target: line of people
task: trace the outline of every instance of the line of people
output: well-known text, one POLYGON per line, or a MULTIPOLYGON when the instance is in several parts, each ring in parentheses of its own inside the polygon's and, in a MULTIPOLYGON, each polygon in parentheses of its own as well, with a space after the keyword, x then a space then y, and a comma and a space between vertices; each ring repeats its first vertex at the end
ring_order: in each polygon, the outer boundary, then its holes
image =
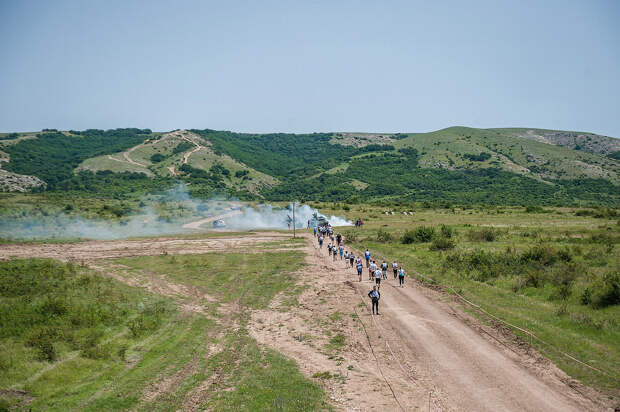
MULTIPOLYGON (((355 255, 353 251, 345 250, 340 232, 334 236, 333 232, 326 228, 318 232, 315 226, 314 233, 319 244, 319 248, 322 249, 325 236, 329 236, 331 242, 327 245, 328 255, 333 261, 344 260, 346 268, 355 268, 357 272, 359 282, 362 282, 363 272, 363 265, 361 257, 355 255)), ((380 288, 382 279, 387 281, 388 277, 387 273, 389 265, 385 260, 379 265, 371 257, 370 251, 367 248, 363 256, 368 270, 368 280, 372 282, 374 280, 375 284, 368 295, 372 303, 372 313, 379 315, 379 311, 378 307, 380 296, 380 288)), ((399 287, 404 287, 404 283, 406 274, 404 268, 400 267, 397 261, 393 261, 391 265, 393 273, 393 279, 398 281, 399 287)))

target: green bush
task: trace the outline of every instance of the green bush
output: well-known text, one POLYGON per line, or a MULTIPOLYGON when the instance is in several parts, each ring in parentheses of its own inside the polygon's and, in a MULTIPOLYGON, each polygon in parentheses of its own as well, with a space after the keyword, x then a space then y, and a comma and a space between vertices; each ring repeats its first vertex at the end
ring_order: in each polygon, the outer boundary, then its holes
POLYGON ((488 227, 489 228, 484 228, 480 230, 470 230, 468 233, 468 238, 472 241, 480 241, 493 242, 499 237, 499 233, 496 229, 488 227))
POLYGON ((452 240, 448 238, 443 237, 439 237, 439 238, 434 239, 429 249, 435 251, 440 251, 453 249, 455 246, 455 242, 452 240))
POLYGON ((430 242, 433 238, 435 232, 434 228, 425 226, 420 226, 413 230, 406 230, 401 239, 401 243, 405 244, 409 244, 417 242, 422 243, 430 242))
POLYGON ((603 277, 592 285, 591 298, 590 304, 595 308, 603 308, 614 305, 620 304, 620 272, 606 273, 603 277))
POLYGON ((388 242, 392 240, 392 235, 388 232, 382 229, 378 229, 380 230, 377 233, 377 240, 380 242, 388 242))
POLYGON ((167 157, 160 153, 154 153, 150 158, 151 162, 156 163, 158 163, 166 159, 166 158, 167 157))
POLYGON ((440 229, 440 233, 442 237, 447 238, 452 238, 454 232, 452 228, 448 226, 442 224, 440 229))

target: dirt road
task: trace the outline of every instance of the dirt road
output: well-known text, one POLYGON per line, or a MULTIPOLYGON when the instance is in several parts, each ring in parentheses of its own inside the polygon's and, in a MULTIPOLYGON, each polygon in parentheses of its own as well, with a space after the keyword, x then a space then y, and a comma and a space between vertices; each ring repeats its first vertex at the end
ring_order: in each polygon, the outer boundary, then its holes
POLYGON ((241 248, 245 248, 258 243, 281 240, 287 238, 286 234, 264 232, 259 234, 244 236, 225 236, 199 239, 165 238, 155 238, 132 240, 93 241, 57 244, 32 244, 28 245, 14 244, 0 246, 0 259, 37 257, 42 258, 52 258, 67 261, 87 261, 128 256, 143 256, 165 254, 198 254, 221 250, 230 251, 241 248))
MULTIPOLYGON (((442 404, 436 408, 448 410, 479 411, 569 411, 600 410, 605 409, 591 400, 595 395, 591 390, 578 384, 551 363, 530 348, 525 350, 503 334, 482 324, 462 311, 460 307, 440 292, 429 289, 408 278, 406 287, 400 289, 390 273, 381 286, 381 316, 370 318, 367 309, 365 314, 369 322, 381 337, 374 343, 379 346, 388 344, 393 352, 397 347, 401 357, 393 356, 393 362, 414 365, 416 374, 407 380, 407 386, 394 389, 395 397, 420 387, 413 381, 424 382, 423 386, 442 404)), ((374 282, 367 281, 367 269, 364 268, 363 282, 359 283, 353 269, 343 269, 344 265, 341 261, 332 261, 323 250, 323 258, 342 282, 346 282, 353 287, 360 300, 369 300, 366 296, 374 282)), ((402 375, 408 374, 402 369, 402 375)))

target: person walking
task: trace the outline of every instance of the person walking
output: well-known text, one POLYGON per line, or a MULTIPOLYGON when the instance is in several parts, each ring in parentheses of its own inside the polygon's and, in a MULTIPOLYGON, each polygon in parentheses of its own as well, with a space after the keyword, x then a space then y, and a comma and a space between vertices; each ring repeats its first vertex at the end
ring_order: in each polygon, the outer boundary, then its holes
POLYGON ((339 252, 340 260, 342 260, 343 259, 344 247, 345 246, 341 245, 339 247, 339 252))
POLYGON ((346 267, 349 267, 348 260, 349 262, 349 253, 350 252, 346 251, 344 252, 344 256, 346 267))
POLYGON ((317 230, 316 226, 314 227, 313 228, 313 236, 317 237, 315 236, 317 236, 317 230))
POLYGON ((399 283, 400 287, 404 287, 405 274, 405 270, 401 267, 398 271, 398 275, 399 283))
POLYGON ((377 266, 374 260, 368 267, 368 276, 370 281, 372 281, 372 277, 377 269, 377 266))
POLYGON ((380 293, 378 289, 377 291, 377 286, 373 286, 373 288, 368 294, 368 295, 371 299, 372 305, 372 313, 375 314, 375 308, 376 310, 376 315, 379 315, 379 307, 380 293))
POLYGON ((377 288, 380 288, 380 284, 382 279, 382 271, 378 268, 377 268, 374 273, 375 281, 377 288))
POLYGON ((392 264, 394 280, 396 280, 398 271, 398 264, 395 260, 392 264))
POLYGON ((366 266, 367 268, 369 267, 369 263, 371 255, 368 249, 366 249, 365 254, 364 254, 366 262, 366 266))
POLYGON ((321 235, 319 235, 318 240, 319 244, 319 248, 322 249, 323 243, 323 236, 321 235))
POLYGON ((336 236, 337 243, 340 247, 342 239, 342 236, 339 232, 336 236))
POLYGON ((354 264, 355 257, 352 251, 351 251, 349 255, 349 259, 351 268, 353 268, 354 264))
POLYGON ((357 266, 357 271, 359 282, 363 281, 362 280, 362 276, 363 266, 361 260, 362 259, 358 259, 357 266))
POLYGON ((381 267, 382 275, 383 279, 387 279, 387 273, 388 265, 384 260, 382 264, 381 263, 381 267))

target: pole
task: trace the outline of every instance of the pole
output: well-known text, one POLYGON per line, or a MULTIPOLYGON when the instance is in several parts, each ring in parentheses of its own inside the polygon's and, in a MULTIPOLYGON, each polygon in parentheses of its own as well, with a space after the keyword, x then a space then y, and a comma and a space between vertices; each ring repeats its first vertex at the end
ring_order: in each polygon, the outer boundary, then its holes
POLYGON ((293 225, 294 239, 296 236, 296 229, 295 212, 295 203, 293 200, 293 207, 292 205, 293 211, 293 225))

